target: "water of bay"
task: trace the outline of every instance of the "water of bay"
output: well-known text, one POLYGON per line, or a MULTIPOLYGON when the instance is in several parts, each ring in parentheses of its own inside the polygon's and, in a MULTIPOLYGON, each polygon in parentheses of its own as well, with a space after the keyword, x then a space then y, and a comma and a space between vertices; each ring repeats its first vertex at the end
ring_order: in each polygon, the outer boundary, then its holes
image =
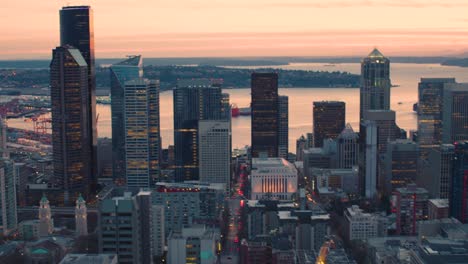
MULTIPOLYGON (((413 105, 417 100, 418 95, 417 88, 420 78, 455 77, 458 82, 468 82, 468 68, 451 67, 434 64, 410 64, 392 63, 391 68, 391 77, 393 85, 400 85, 391 89, 391 109, 396 111, 398 125, 407 131, 416 129, 417 116, 413 111, 413 105)), ((313 101, 332 100, 337 100, 346 102, 346 121, 351 124, 356 131, 358 130, 359 108, 359 89, 347 88, 280 88, 279 94, 289 96, 289 150, 294 153, 296 139, 301 135, 312 131, 312 105, 313 101)), ((162 143, 164 148, 173 143, 173 105, 172 90, 160 93, 160 110, 162 143)), ((332 66, 320 63, 298 63, 279 67, 285 69, 324 71, 345 71, 360 74, 360 65, 356 63, 335 64, 332 66)), ((249 116, 243 116, 232 119, 233 148, 239 148, 250 144, 250 133, 251 121, 249 116)), ((97 105, 97 112, 99 113, 98 130, 99 137, 111 137, 111 116, 110 105, 97 105)), ((250 89, 225 89, 224 92, 229 93, 231 102, 242 108, 250 105, 250 89)), ((26 123, 21 119, 12 119, 7 123, 13 127, 32 129, 32 123, 26 123)))

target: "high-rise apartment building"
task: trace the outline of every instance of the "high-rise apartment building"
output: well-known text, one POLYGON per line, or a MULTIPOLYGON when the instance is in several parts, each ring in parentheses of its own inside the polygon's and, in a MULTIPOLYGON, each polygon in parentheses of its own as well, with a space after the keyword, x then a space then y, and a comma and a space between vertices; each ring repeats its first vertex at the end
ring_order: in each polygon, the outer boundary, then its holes
POLYGON ((54 174, 54 179, 53 184, 64 190, 63 199, 63 203, 71 205, 76 199, 79 193, 83 193, 86 197, 91 191, 94 179, 92 166, 96 163, 93 162, 92 145, 91 139, 92 137, 89 119, 91 118, 91 114, 89 106, 88 71, 88 67, 86 61, 78 50, 67 46, 65 47, 58 47, 53 50, 53 57, 50 66, 50 78, 51 100, 53 154, 54 174))
POLYGON ((126 170, 125 165, 125 116, 124 112, 125 110, 125 82, 143 77, 143 60, 141 56, 132 56, 124 60, 112 65, 110 68, 111 102, 112 128, 112 165, 113 178, 119 182, 124 182, 126 170))
POLYGON ((322 142, 326 139, 336 139, 345 127, 345 120, 346 116, 345 103, 337 101, 323 101, 319 102, 313 102, 313 120, 314 146, 315 148, 322 147, 324 143, 322 142))
POLYGON ((212 183, 221 183, 226 185, 226 190, 230 191, 231 168, 230 164, 231 160, 231 129, 230 122, 226 120, 221 120, 217 121, 211 120, 200 120, 198 126, 199 158, 199 174, 201 182, 212 183))
POLYGON ((443 100, 442 142, 446 144, 451 144, 456 141, 468 140, 468 83, 449 83, 445 85, 443 100))
POLYGON ((390 110, 390 90, 391 86, 390 75, 390 61, 378 49, 374 49, 367 57, 362 60, 361 65, 361 77, 360 100, 360 118, 361 122, 365 120, 364 115, 367 110, 390 110))
POLYGON ((251 134, 251 152, 253 158, 262 157, 278 157, 279 137, 279 125, 278 118, 279 114, 278 93, 278 74, 274 73, 256 73, 251 74, 251 134))
POLYGON ((459 141, 454 143, 455 148, 454 153, 452 172, 452 178, 449 199, 449 211, 450 217, 454 217, 463 223, 468 223, 468 141, 459 141))
POLYGON ((160 172, 159 157, 161 144, 160 139, 159 108, 159 81, 152 81, 140 78, 125 82, 124 101, 125 108, 124 112, 125 132, 125 154, 126 182, 128 187, 133 188, 147 188, 151 186, 158 180, 160 172))
POLYGON ((0 234, 4 235, 4 236, 8 235, 17 228, 17 209, 15 181, 13 172, 14 168, 13 162, 7 159, 0 158, 0 234))
POLYGON ((173 92, 174 102, 174 123, 175 165, 175 177, 176 181, 195 180, 199 180, 199 155, 198 132, 198 122, 201 120, 222 120, 223 98, 221 88, 217 85, 213 85, 211 81, 206 79, 195 79, 193 80, 179 80, 176 88, 173 92))
POLYGON ((289 132, 288 134, 289 128, 289 116, 288 109, 289 111, 288 102, 288 96, 279 96, 278 99, 278 127, 279 131, 278 132, 278 154, 280 158, 288 159, 288 153, 289 151, 288 146, 289 132))
MULTIPOLYGON (((89 117, 82 121, 88 123, 86 126, 87 140, 90 151, 90 155, 92 163, 88 165, 91 169, 91 178, 88 184, 90 190, 94 191, 97 180, 97 119, 95 91, 96 90, 95 73, 94 31, 93 12, 90 6, 65 6, 60 11, 60 45, 63 46, 69 45, 79 50, 87 66, 87 86, 88 92, 86 93, 87 99, 87 104, 82 106, 87 109, 82 111, 89 113, 89 117)), ((69 201, 75 201, 73 199, 69 201)))
POLYGON ((346 126, 336 139, 337 143, 338 164, 338 168, 346 168, 348 169, 354 166, 358 165, 359 153, 359 137, 358 133, 355 133, 351 125, 347 124, 346 126))
POLYGON ((98 213, 99 247, 99 252, 106 254, 117 254, 119 263, 123 264, 126 263, 152 263, 153 257, 153 247, 152 234, 153 222, 151 208, 151 193, 146 191, 141 191, 137 194, 133 196, 131 192, 126 192, 121 196, 105 199, 100 202, 98 213))

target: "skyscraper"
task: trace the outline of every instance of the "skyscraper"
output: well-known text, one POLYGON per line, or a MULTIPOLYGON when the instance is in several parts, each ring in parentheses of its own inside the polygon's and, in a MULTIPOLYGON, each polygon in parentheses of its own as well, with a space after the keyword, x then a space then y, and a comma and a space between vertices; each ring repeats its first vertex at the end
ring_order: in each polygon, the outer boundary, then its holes
POLYGON ((455 78, 422 78, 418 87, 418 143, 420 151, 420 157, 421 161, 427 158, 430 149, 437 147, 442 143, 442 127, 443 103, 444 85, 447 83, 455 83, 455 78))
POLYGON ((13 171, 14 169, 14 165, 12 161, 5 159, 0 157, 0 234, 4 235, 8 235, 17 228, 17 210, 16 193, 16 189, 14 175, 13 171))
POLYGON ((454 143, 455 151, 453 161, 452 174, 452 178, 449 199, 449 213, 450 217, 454 217, 463 223, 468 223, 468 141, 459 141, 454 143))
POLYGON ((400 139, 389 143, 386 154, 385 154, 382 162, 383 171, 384 169, 386 175, 385 180, 387 193, 390 193, 398 188, 401 188, 416 181, 417 170, 418 150, 416 143, 410 140, 400 139))
POLYGON ((367 198, 372 199, 377 195, 377 179, 378 165, 377 161, 378 157, 378 129, 377 125, 375 121, 366 120, 361 124, 360 133, 359 176, 359 186, 361 194, 367 198))
POLYGON ((159 81, 152 81, 141 78, 125 82, 124 93, 125 139, 126 184, 129 188, 148 188, 154 184, 158 179, 160 172, 159 158, 160 148, 159 98, 159 81))
POLYGON ((113 253, 118 254, 119 263, 152 263, 153 258, 152 237, 153 228, 152 219, 151 192, 142 191, 135 195, 130 192, 123 193, 123 196, 118 196, 104 200, 99 204, 98 217, 98 225, 99 253, 113 253))
POLYGON ((288 125, 289 120, 288 105, 288 97, 286 96, 279 96, 278 99, 278 105, 279 103, 278 110, 278 130, 279 128, 278 134, 279 138, 278 145, 279 146, 278 150, 278 154, 280 158, 288 159, 288 138, 289 123, 288 125))
POLYGON ((201 182, 214 183, 221 183, 226 185, 226 191, 230 190, 231 168, 230 164, 231 158, 231 129, 230 122, 226 120, 221 120, 217 121, 213 120, 200 120, 198 126, 199 158, 199 174, 201 182))
POLYGON ((456 141, 468 140, 468 83, 447 83, 445 86, 443 98, 443 111, 442 134, 442 141, 446 144, 451 144, 456 141))
POLYGON ((87 104, 84 106, 89 114, 89 118, 82 121, 88 123, 86 126, 89 131, 85 132, 88 136, 87 139, 90 151, 90 155, 92 163, 88 164, 92 171, 88 185, 90 190, 94 191, 97 181, 96 177, 97 173, 97 141, 96 104, 95 91, 96 87, 95 80, 95 69, 94 38, 93 11, 90 6, 67 6, 60 9, 60 40, 61 46, 69 45, 79 50, 87 66, 87 77, 88 81, 87 88, 87 104))
POLYGON ((307 145, 307 141, 303 134, 301 137, 296 140, 296 161, 303 161, 303 151, 306 149, 308 149, 307 145))
POLYGON ((362 60, 361 65, 361 77, 360 100, 360 121, 363 122, 365 112, 369 110, 390 110, 390 89, 391 85, 390 76, 390 62, 378 49, 374 49, 367 57, 362 60))
POLYGON ((328 138, 332 139, 336 139, 345 127, 345 103, 337 101, 323 101, 319 102, 313 102, 313 118, 314 148, 323 147, 323 140, 328 138))
POLYGON ((422 166, 422 171, 417 176, 417 184, 429 191, 431 197, 445 199, 449 199, 452 176, 452 172, 454 153, 454 145, 450 144, 443 144, 438 147, 430 150, 426 160, 423 161, 422 166))
POLYGON ((110 67, 111 95, 112 130, 112 151, 113 175, 114 179, 124 181, 126 169, 125 166, 125 131, 124 108, 124 96, 125 82, 142 77, 143 75, 143 60, 141 56, 132 56, 125 60, 115 64, 110 67))
POLYGON ((64 194, 63 200, 65 204, 70 204, 75 201, 79 193, 83 193, 86 197, 91 191, 92 183, 94 179, 92 171, 93 161, 90 138, 92 137, 88 122, 91 117, 89 109, 88 68, 86 62, 78 49, 67 47, 58 47, 53 50, 53 56, 50 67, 51 108, 52 120, 53 155, 54 173, 54 184, 59 187, 63 188, 64 194))
POLYGON ((194 80, 179 80, 176 88, 173 92, 174 104, 174 129, 175 161, 175 177, 176 181, 195 180, 199 180, 198 133, 198 124, 199 120, 218 120, 222 119, 222 95, 220 87, 212 85, 211 81, 206 79, 196 79, 194 80))
POLYGON ((359 152, 359 143, 358 141, 359 137, 358 133, 355 133, 351 125, 350 126, 349 122, 340 134, 337 139, 338 168, 345 168, 349 169, 358 164, 359 152))
POLYGON ((252 73, 251 78, 251 152, 253 158, 261 156, 274 157, 278 157, 279 135, 279 130, 278 115, 279 111, 278 96, 278 75, 275 73, 252 73))
POLYGON ((9 154, 7 150, 7 125, 5 121, 0 115, 0 158, 8 158, 9 154))

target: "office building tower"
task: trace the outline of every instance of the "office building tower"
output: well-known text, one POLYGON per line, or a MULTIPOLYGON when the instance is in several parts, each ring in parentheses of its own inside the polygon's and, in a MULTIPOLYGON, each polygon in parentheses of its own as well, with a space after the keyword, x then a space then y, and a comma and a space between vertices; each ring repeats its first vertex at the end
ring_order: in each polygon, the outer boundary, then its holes
POLYGON ((175 183, 157 182, 155 191, 152 192, 153 197, 153 205, 164 205, 164 232, 167 237, 172 232, 181 232, 184 226, 189 226, 196 223, 203 224, 211 224, 219 219, 220 212, 223 208, 226 189, 224 184, 217 184, 213 183, 209 184, 195 181, 190 181, 182 183, 180 182, 175 183))
POLYGON ((191 263, 208 264, 216 264, 218 259, 217 254, 218 244, 220 240, 220 235, 218 231, 209 229, 202 225, 198 225, 185 228, 179 233, 171 233, 168 238, 168 243, 167 264, 191 263))
POLYGON ((17 213, 16 192, 14 176, 13 169, 13 162, 7 159, 0 158, 0 234, 4 236, 8 235, 17 228, 17 213))
POLYGON ((398 187, 394 193, 395 199, 393 210, 396 212, 396 233, 399 235, 416 235, 417 225, 417 221, 427 220, 428 216, 428 207, 429 193, 423 188, 418 187, 414 184, 410 184, 406 186, 408 187, 399 188, 398 187))
POLYGON ((360 121, 363 122, 365 112, 369 110, 390 110, 390 90, 391 86, 390 75, 390 61, 378 49, 374 49, 367 57, 362 60, 361 65, 361 77, 360 100, 360 121))
POLYGON ((42 237, 49 236, 54 230, 54 222, 52 217, 50 205, 48 200, 44 194, 40 201, 39 208, 39 236, 42 237))
POLYGON ((345 103, 337 101, 323 101, 319 102, 313 102, 313 120, 314 146, 315 148, 322 147, 324 143, 322 142, 326 139, 336 139, 345 127, 345 103))
POLYGON ((455 83, 455 78, 422 78, 418 86, 418 141, 417 139, 420 151, 420 162, 426 159, 428 154, 431 149, 439 146, 442 142, 442 127, 443 105, 443 101, 444 87, 446 83, 455 83))
POLYGON ((159 110, 159 81, 152 81, 141 78, 125 82, 124 100, 125 108, 124 112, 125 126, 125 140, 126 182, 128 187, 133 188, 147 188, 151 186, 158 180, 160 172, 159 158, 160 150, 160 133, 159 110))
POLYGON ((452 172, 452 178, 449 199, 449 210, 450 216, 457 219, 463 223, 468 223, 468 141, 459 141, 454 143, 455 148, 454 153, 452 172))
POLYGON ((126 171, 125 164, 125 117, 124 113, 125 107, 124 94, 125 96, 125 82, 143 77, 143 60, 141 56, 129 56, 127 59, 112 65, 110 68, 111 102, 112 126, 112 166, 113 178, 118 182, 125 182, 125 175, 126 171))
POLYGON ((309 149, 307 147, 307 141, 303 134, 301 137, 296 140, 296 161, 303 161, 303 152, 305 149, 309 149))
MULTIPOLYGON (((366 149, 366 144, 367 132, 364 125, 369 123, 375 123, 376 128, 377 150, 377 166, 376 170, 377 176, 377 190, 381 193, 385 191, 385 186, 386 182, 382 162, 383 156, 386 152, 389 143, 401 137, 400 130, 395 121, 395 112, 390 110, 369 110, 364 115, 364 122, 361 122, 360 145, 360 151, 362 155, 360 170, 361 178, 364 179, 366 174, 366 169, 367 163, 363 162, 368 158, 364 152, 366 149)), ((368 157, 372 159, 374 157, 368 157)))
POLYGON ((442 138, 442 142, 446 144, 451 144, 456 141, 468 140, 468 83, 449 83, 445 85, 443 100, 443 107, 442 138))
POLYGON ((321 168, 326 169, 333 168, 334 153, 328 153, 325 149, 321 148, 311 148, 303 151, 303 173, 304 177, 311 177, 311 170, 317 168, 321 168))
POLYGON ((220 120, 222 115, 222 95, 220 86, 212 85, 211 80, 203 79, 197 79, 193 80, 179 80, 176 87, 173 92, 174 104, 174 117, 175 171, 175 177, 176 181, 195 180, 199 180, 199 158, 198 129, 198 122, 201 120, 220 120))
POLYGON ((386 153, 383 158, 383 165, 386 176, 385 178, 386 186, 386 193, 390 193, 398 188, 404 187, 408 184, 416 182, 418 154, 418 148, 416 143, 410 140, 399 139, 393 142, 389 143, 386 153))
POLYGON ((431 197, 445 199, 449 199, 452 176, 452 172, 454 153, 455 149, 453 144, 443 144, 438 147, 431 149, 428 153, 427 159, 422 162, 422 173, 417 174, 417 184, 429 191, 431 197))
POLYGON ((117 254, 119 263, 152 263, 153 258, 152 237, 152 231, 151 193, 146 191, 142 191, 135 195, 130 192, 126 192, 121 196, 105 199, 99 203, 98 217, 99 243, 99 252, 107 254, 117 254))
POLYGON ((288 134, 289 126, 289 116, 288 109, 289 111, 288 104, 288 97, 286 96, 279 96, 278 99, 278 130, 279 128, 278 134, 279 138, 278 145, 278 157, 281 158, 288 159, 288 142, 289 132, 288 134))
POLYGON ((226 120, 224 121, 200 120, 198 126, 199 158, 199 174, 201 182, 212 183, 221 183, 226 185, 226 191, 230 191, 231 168, 230 164, 231 160, 231 129, 230 122, 226 120))
POLYGON ((165 227, 164 205, 152 205, 152 209, 153 231, 153 252, 154 256, 161 257, 164 255, 165 243, 165 227))
POLYGON ((87 218, 87 210, 86 203, 83 197, 80 195, 77 200, 76 202, 75 211, 75 234, 78 238, 80 236, 84 236, 88 235, 87 218))
POLYGON ((279 126, 278 117, 279 113, 278 94, 278 75, 275 73, 252 73, 251 78, 251 153, 253 158, 262 157, 278 157, 279 137, 279 126))
POLYGON ((377 139, 378 129, 377 125, 375 121, 364 121, 364 123, 361 123, 361 138, 362 136, 360 147, 359 171, 360 177, 360 191, 362 195, 369 199, 375 198, 377 194, 377 175, 378 165, 377 161, 378 157, 378 143, 377 139))
POLYGON ((359 155, 359 137, 358 133, 355 133, 351 125, 347 124, 344 130, 340 134, 337 138, 337 144, 338 164, 338 168, 344 168, 348 169, 354 166, 358 165, 359 155))
POLYGON ((8 158, 9 156, 9 154, 7 148, 7 125, 5 120, 0 116, 0 158, 8 158))
MULTIPOLYGON (((93 162, 88 165, 91 169, 91 178, 88 185, 93 192, 97 183, 96 175, 97 165, 97 119, 95 91, 96 90, 95 73, 94 35, 93 16, 93 10, 88 6, 65 6, 60 11, 60 45, 64 46, 68 45, 78 49, 86 63, 81 63, 87 65, 87 94, 86 105, 82 105, 85 109, 81 111, 88 113, 85 120, 82 121, 88 124, 82 127, 88 129, 85 133, 87 135, 87 145, 89 145, 91 161, 93 162)), ((70 199, 71 203, 75 199, 70 199)))
POLYGON ((296 194, 298 181, 297 177, 298 173, 295 167, 285 159, 279 158, 252 158, 251 183, 251 199, 256 200, 260 200, 264 199, 271 200, 292 200, 294 194, 296 194))
POLYGON ((94 165, 92 150, 93 145, 90 139, 92 138, 89 119, 92 117, 89 108, 88 69, 87 64, 80 52, 76 49, 68 47, 57 47, 53 52, 53 57, 50 66, 50 76, 53 152, 54 174, 54 184, 64 190, 63 201, 66 204, 70 204, 75 201, 79 193, 83 193, 86 197, 91 191, 94 179, 92 166, 94 165))

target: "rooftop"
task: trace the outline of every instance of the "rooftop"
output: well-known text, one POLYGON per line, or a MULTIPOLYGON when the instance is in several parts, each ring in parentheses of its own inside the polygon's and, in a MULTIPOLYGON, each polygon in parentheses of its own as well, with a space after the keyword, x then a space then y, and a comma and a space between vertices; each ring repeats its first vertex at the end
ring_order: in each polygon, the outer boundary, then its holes
POLYGON ((64 258, 60 263, 61 264, 110 264, 117 263, 117 255, 115 254, 67 254, 64 258))
POLYGON ((431 199, 428 201, 438 208, 447 208, 449 207, 449 203, 448 199, 431 199))
POLYGON ((133 56, 128 56, 128 58, 127 59, 120 62, 113 64, 116 66, 136 66, 141 67, 142 65, 142 56, 140 55, 131 55, 133 56))

